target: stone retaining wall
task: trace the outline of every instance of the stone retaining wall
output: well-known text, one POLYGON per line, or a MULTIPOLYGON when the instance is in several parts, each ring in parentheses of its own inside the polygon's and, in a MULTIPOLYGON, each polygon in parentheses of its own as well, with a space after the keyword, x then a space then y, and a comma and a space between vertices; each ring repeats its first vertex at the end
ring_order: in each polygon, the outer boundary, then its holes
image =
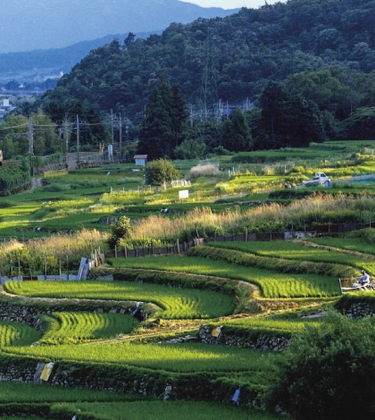
POLYGON ((289 343, 289 338, 287 337, 264 334, 249 336, 238 335, 230 330, 226 330, 224 325, 220 330, 221 333, 217 334, 217 328, 212 328, 212 326, 206 325, 202 325, 199 330, 198 335, 201 341, 208 344, 219 344, 244 348, 268 351, 279 351, 285 349, 289 343))
POLYGON ((350 303, 343 306, 345 307, 339 308, 341 312, 346 315, 354 318, 358 318, 375 315, 375 302, 373 301, 354 301, 352 302, 348 302, 350 303))

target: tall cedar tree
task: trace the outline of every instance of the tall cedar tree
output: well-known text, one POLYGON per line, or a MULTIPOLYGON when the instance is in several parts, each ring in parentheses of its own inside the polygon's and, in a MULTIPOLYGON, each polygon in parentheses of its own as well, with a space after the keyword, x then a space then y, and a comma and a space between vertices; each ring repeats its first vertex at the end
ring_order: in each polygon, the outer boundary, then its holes
POLYGON ((184 129, 187 118, 187 113, 185 103, 179 86, 172 86, 163 78, 157 87, 151 92, 146 110, 146 114, 143 121, 139 136, 138 152, 147 154, 149 159, 155 159, 163 157, 173 157, 175 147, 179 146, 184 139, 184 129))
POLYGON ((222 136, 222 140, 221 145, 227 150, 235 152, 243 151, 247 151, 251 150, 253 145, 253 141, 250 130, 245 117, 241 110, 242 109, 237 108, 235 112, 234 116, 228 119, 223 123, 222 136))
POLYGON ((283 147, 287 146, 292 147, 297 147, 308 146, 310 142, 320 142, 325 140, 322 115, 317 105, 313 101, 302 98, 301 95, 291 94, 287 91, 286 87, 274 82, 270 82, 264 89, 260 98, 260 103, 262 107, 261 122, 262 127, 267 134, 265 141, 269 143, 269 146, 283 147))

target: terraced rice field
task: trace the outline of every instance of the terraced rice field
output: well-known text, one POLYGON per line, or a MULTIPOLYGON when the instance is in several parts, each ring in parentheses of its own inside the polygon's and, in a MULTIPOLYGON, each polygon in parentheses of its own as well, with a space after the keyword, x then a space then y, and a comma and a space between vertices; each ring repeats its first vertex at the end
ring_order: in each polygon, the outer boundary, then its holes
POLYGON ((210 318, 227 315, 233 313, 235 306, 235 297, 224 293, 187 289, 178 289, 159 285, 124 282, 102 282, 98 281, 86 282, 34 282, 8 282, 5 287, 8 292, 24 296, 49 298, 84 299, 99 299, 125 301, 131 301, 152 302, 161 308, 159 316, 170 319, 197 318, 210 318))
POLYGON ((220 260, 211 260, 207 258, 167 256, 169 257, 158 258, 148 257, 143 258, 113 259, 108 261, 116 268, 124 268, 173 271, 174 272, 180 272, 214 276, 249 282, 259 287, 262 297, 272 299, 282 298, 311 297, 325 297, 336 296, 340 294, 337 279, 332 279, 332 277, 322 275, 283 273, 261 268, 249 267, 233 264, 220 260))
POLYGON ((44 316, 44 321, 47 325, 47 331, 39 341, 41 343, 53 343, 58 344, 80 342, 87 340, 100 339, 115 337, 121 334, 129 334, 138 323, 131 315, 116 314, 112 313, 62 312, 56 312, 49 316, 44 316))

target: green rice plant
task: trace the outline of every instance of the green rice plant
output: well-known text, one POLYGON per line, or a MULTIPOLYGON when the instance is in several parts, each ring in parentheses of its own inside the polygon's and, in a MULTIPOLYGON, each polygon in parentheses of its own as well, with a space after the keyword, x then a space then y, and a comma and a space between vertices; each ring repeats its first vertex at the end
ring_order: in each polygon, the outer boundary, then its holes
POLYGON ((373 244, 364 242, 363 239, 357 238, 351 238, 347 240, 346 238, 335 238, 330 238, 309 239, 309 242, 315 243, 318 245, 336 248, 337 249, 341 249, 348 250, 353 252, 362 253, 371 255, 375 255, 375 252, 373 244))
POLYGON ((261 296, 265 298, 272 298, 319 297, 327 297, 340 295, 341 291, 338 285, 337 277, 335 278, 319 274, 301 274, 289 273, 287 274, 276 271, 252 267, 246 267, 239 265, 233 264, 220 260, 214 260, 207 258, 172 256, 156 258, 152 257, 138 258, 124 258, 110 259, 109 262, 115 267, 182 272, 208 275, 236 280, 242 280, 256 285, 260 288, 261 296))
POLYGON ((10 346, 25 346, 30 345, 39 340, 42 334, 30 326, 23 324, 14 322, 0 321, 0 349, 10 346))
POLYGON ((125 342, 127 343, 96 343, 68 345, 18 346, 10 346, 2 350, 7 354, 36 358, 40 360, 52 360, 69 362, 84 362, 94 364, 129 366, 182 373, 193 372, 210 372, 214 373, 225 372, 244 372, 259 371, 268 368, 270 361, 281 356, 274 352, 264 352, 227 346, 215 346, 199 343, 174 344, 170 343, 158 344, 140 344, 125 342))
POLYGON ((300 331, 305 328, 306 324, 313 325, 318 325, 321 321, 318 319, 294 318, 285 318, 272 316, 262 317, 235 318, 225 322, 225 329, 229 331, 234 328, 237 332, 241 328, 247 335, 258 334, 278 334, 288 336, 300 331))
POLYGON ((255 268, 262 268, 282 273, 300 273, 331 276, 329 277, 338 278, 343 274, 346 276, 351 275, 354 270, 347 266, 338 264, 304 261, 303 262, 275 257, 271 258, 256 255, 235 250, 231 250, 212 246, 200 246, 188 249, 188 255, 209 258, 215 260, 223 260, 237 265, 255 268))
POLYGON ((73 343, 91 340, 108 338, 117 336, 120 334, 127 334, 131 332, 135 326, 137 322, 131 315, 126 315, 110 313, 84 312, 56 312, 49 316, 45 316, 44 321, 47 325, 46 329, 47 331, 39 341, 41 343, 73 343))
POLYGON ((118 192, 106 193, 101 196, 100 202, 104 204, 126 205, 128 206, 134 204, 139 204, 143 203, 146 197, 152 196, 155 192, 151 191, 130 191, 118 192))
MULTIPOLYGON (((308 261, 322 263, 322 262, 335 264, 348 265, 358 269, 364 268, 370 272, 375 274, 375 262, 357 254, 351 254, 347 252, 342 252, 337 248, 328 250, 324 247, 306 245, 305 241, 301 242, 291 241, 251 241, 247 242, 221 242, 209 243, 206 245, 216 248, 226 248, 271 258, 278 258, 302 261, 308 261)), ((318 246, 319 241, 316 242, 318 246)), ((343 273, 342 276, 347 275, 343 273)))
POLYGON ((158 305, 161 309, 157 315, 164 318, 175 319, 190 318, 210 318, 232 314, 235 308, 235 297, 224 293, 205 290, 179 289, 158 285, 123 282, 111 282, 89 281, 75 282, 64 281, 54 282, 31 282, 6 282, 5 288, 8 292, 24 296, 59 298, 74 298, 97 299, 150 302, 158 305))
POLYGON ((250 163, 256 163, 273 162, 291 160, 309 160, 322 159, 329 158, 332 152, 323 149, 319 150, 307 148, 282 148, 284 149, 274 150, 257 151, 249 152, 241 152, 235 155, 231 160, 235 163, 245 162, 250 163))

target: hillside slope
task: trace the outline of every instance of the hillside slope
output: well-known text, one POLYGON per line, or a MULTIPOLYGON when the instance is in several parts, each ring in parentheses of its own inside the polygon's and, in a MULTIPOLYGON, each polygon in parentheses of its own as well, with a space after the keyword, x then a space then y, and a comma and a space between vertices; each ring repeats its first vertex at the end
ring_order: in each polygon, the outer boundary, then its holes
POLYGON ((68 100, 67 95, 105 111, 113 110, 124 111, 130 116, 142 110, 157 78, 162 74, 172 83, 179 83, 189 103, 225 101, 243 101, 247 98, 255 99, 270 80, 281 81, 292 74, 325 69, 330 65, 348 69, 352 72, 369 73, 375 68, 375 28, 372 21, 375 11, 375 1, 339 0, 292 0, 287 3, 279 3, 257 9, 244 9, 225 18, 199 19, 189 24, 171 24, 160 36, 152 35, 145 40, 128 39, 124 45, 111 45, 93 51, 60 81, 58 89, 46 96, 46 100, 56 99, 60 102, 68 100), (60 97, 60 88, 65 97, 60 97))

